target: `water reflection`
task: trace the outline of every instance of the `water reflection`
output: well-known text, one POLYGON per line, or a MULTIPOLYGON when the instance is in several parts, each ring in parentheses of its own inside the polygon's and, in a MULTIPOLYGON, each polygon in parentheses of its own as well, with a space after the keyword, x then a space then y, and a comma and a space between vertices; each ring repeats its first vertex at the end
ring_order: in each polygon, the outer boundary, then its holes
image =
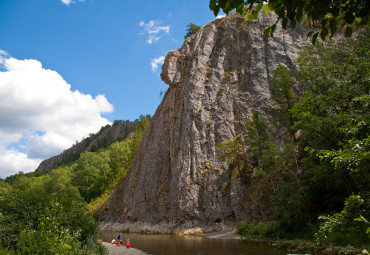
MULTIPOLYGON (((212 239, 201 237, 192 236, 182 237, 167 235, 139 234, 133 233, 127 234, 123 233, 123 238, 129 237, 131 246, 150 254, 157 255, 167 254, 180 255, 201 255, 205 254, 220 255, 228 254, 233 255, 285 255, 287 252, 283 250, 274 248, 262 243, 257 243, 240 240, 234 240, 212 239)), ((101 234, 102 241, 109 242, 118 236, 119 232, 107 231, 102 231, 101 234)))

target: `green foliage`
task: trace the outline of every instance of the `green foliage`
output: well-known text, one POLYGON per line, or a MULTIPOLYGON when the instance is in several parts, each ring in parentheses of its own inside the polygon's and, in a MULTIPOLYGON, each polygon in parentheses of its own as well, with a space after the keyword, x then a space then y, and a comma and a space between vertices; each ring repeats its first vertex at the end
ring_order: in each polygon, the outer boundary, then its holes
POLYGON ((330 254, 347 255, 361 255, 361 249, 355 247, 350 245, 343 246, 339 246, 327 245, 326 244, 320 245, 315 242, 304 240, 278 240, 274 245, 279 248, 287 250, 296 253, 300 253, 305 254, 309 253, 314 254, 322 254, 322 250, 327 250, 324 252, 330 254))
POLYGON ((273 221, 257 222, 250 222, 246 221, 242 223, 237 223, 236 227, 237 229, 237 233, 245 238, 249 240, 262 239, 276 237, 276 233, 278 228, 278 224, 277 223, 273 221))
POLYGON ((265 156, 268 145, 269 138, 266 130, 268 126, 267 121, 260 117, 257 111, 253 111, 251 118, 247 120, 247 131, 248 131, 245 142, 249 147, 248 152, 250 153, 252 166, 258 167, 264 170, 265 166, 263 160, 264 154, 265 156))
POLYGON ((345 205, 343 209, 340 213, 336 213, 330 216, 322 216, 318 218, 325 221, 320 225, 320 229, 315 235, 318 242, 330 243, 345 244, 349 244, 358 245, 364 243, 369 243, 370 239, 370 235, 366 235, 366 225, 364 222, 355 220, 359 218, 363 210, 362 205, 364 201, 359 195, 352 195, 345 201, 345 205))
MULTIPOLYGON (((297 162, 296 148, 292 138, 286 137, 279 144, 268 135, 267 130, 271 132, 275 129, 279 129, 279 127, 273 125, 266 119, 260 117, 255 110, 251 118, 247 120, 247 127, 248 133, 245 139, 252 166, 257 170, 258 181, 272 186, 271 188, 265 187, 265 190, 270 190, 270 198, 274 205, 274 215, 275 223, 278 227, 274 235, 285 236, 289 233, 297 233, 297 227, 302 226, 305 218, 302 214, 306 200, 302 191, 300 176, 301 171, 297 162)), ((275 100, 279 103, 281 112, 280 116, 284 116, 291 106, 285 103, 292 99, 294 94, 284 93, 292 96, 287 99, 281 89, 281 83, 277 86, 273 87, 276 96, 275 100)), ((286 72, 285 67, 280 66, 275 73, 274 80, 278 82, 279 68, 286 72)), ((290 91, 292 85, 288 84, 286 91, 290 91)), ((293 100, 290 104, 293 105, 293 100)), ((287 75, 288 80, 290 76, 287 75)))
POLYGON ((303 195, 296 183, 280 180, 276 188, 275 192, 272 196, 272 200, 274 204, 275 211, 274 216, 275 220, 278 222, 279 228, 279 234, 284 236, 288 233, 293 233, 299 231, 300 228, 302 228, 304 218, 302 214, 303 210, 305 206, 304 204, 305 200, 303 195))
POLYGON ((185 39, 195 34, 201 27, 197 25, 193 24, 195 23, 190 23, 185 27, 187 27, 186 31, 187 31, 186 35, 184 36, 184 40, 185 39))
POLYGON ((60 166, 65 165, 71 162, 75 161, 79 159, 80 155, 82 152, 82 150, 78 150, 78 151, 71 153, 64 151, 62 155, 62 160, 56 164, 56 166, 60 166))
POLYGON ((295 120, 294 128, 304 130, 299 142, 301 148, 305 148, 306 152, 302 152, 302 161, 315 182, 321 180, 327 182, 329 179, 332 184, 336 183, 336 190, 342 190, 338 185, 344 186, 347 191, 347 196, 353 192, 357 192, 366 187, 364 182, 369 181, 368 165, 370 161, 369 154, 369 129, 368 124, 370 120, 369 102, 370 76, 370 33, 366 31, 356 39, 346 39, 333 44, 327 48, 321 45, 310 47, 303 51, 298 59, 301 69, 297 76, 305 91, 291 111, 295 120), (354 179, 350 174, 356 174, 358 178, 354 179), (354 191, 354 183, 358 190, 354 191), (357 179, 356 183, 352 182, 357 179))
POLYGON ((209 6, 216 16, 221 8, 226 14, 235 9, 239 13, 247 18, 251 17, 255 21, 258 17, 258 12, 262 9, 264 13, 275 12, 278 16, 276 23, 265 28, 265 36, 274 34, 277 23, 281 20, 282 27, 286 29, 289 23, 291 28, 295 28, 296 24, 301 22, 305 19, 313 23, 316 22, 320 25, 320 32, 310 31, 307 36, 313 36, 312 43, 315 44, 318 36, 323 40, 328 37, 332 38, 342 27, 345 27, 345 36, 350 37, 352 34, 353 27, 367 27, 369 24, 369 4, 367 0, 353 1, 338 1, 324 0, 320 1, 308 0, 295 1, 285 0, 270 0, 265 6, 263 1, 245 0, 210 0, 209 6))
POLYGON ((22 173, 24 172, 20 171, 16 174, 9 176, 5 178, 5 182, 9 184, 12 184, 18 180, 19 178, 24 177, 37 177, 42 176, 47 174, 47 172, 44 172, 37 170, 36 171, 27 173, 22 173))
POLYGON ((79 160, 71 166, 71 171, 73 176, 72 181, 73 185, 78 188, 79 192, 84 199, 88 202, 92 199, 101 195, 108 188, 111 183, 111 181, 114 177, 114 172, 110 167, 110 157, 108 151, 100 151, 99 153, 87 152, 82 153, 79 160))
POLYGON ((330 160, 334 167, 334 169, 346 169, 352 172, 361 171, 363 172, 367 170, 370 163, 370 136, 368 124, 370 119, 370 112, 369 110, 370 96, 366 94, 358 97, 354 97, 351 101, 349 107, 349 111, 356 113, 355 117, 349 116, 347 118, 349 122, 338 130, 343 133, 344 140, 340 142, 339 147, 331 149, 323 149, 319 150, 308 146, 307 150, 316 155, 322 160, 330 160))
POLYGON ((116 142, 105 149, 100 150, 96 152, 85 152, 81 154, 79 159, 73 164, 70 167, 72 174, 72 184, 76 187, 83 198, 88 202, 90 202, 100 197, 107 192, 113 189, 113 187, 119 180, 125 176, 129 168, 145 131, 149 124, 150 116, 140 116, 140 119, 136 122, 133 135, 120 142, 116 142))
MULTIPOLYGON (((130 166, 145 130, 149 124, 150 116, 146 115, 135 121, 134 133, 123 141, 114 143, 105 149, 101 149, 97 152, 85 152, 80 155, 79 159, 72 164, 61 166, 47 173, 36 172, 28 174, 21 173, 7 178, 5 182, 0 179, 0 252, 6 251, 7 254, 105 254, 106 252, 103 246, 97 242, 97 222, 89 215, 86 202, 95 200, 99 197, 104 197, 112 190, 114 186, 126 173, 130 166)), ((107 128, 103 127, 101 131, 107 128)))
POLYGON ((272 94, 271 99, 277 103, 278 107, 278 119, 284 123, 290 128, 294 123, 293 117, 290 111, 297 99, 297 97, 294 92, 293 87, 293 83, 291 79, 291 74, 287 68, 283 65, 279 64, 274 72, 273 80, 274 82, 270 86, 270 90, 272 94))
POLYGON ((240 140, 234 140, 236 141, 230 140, 224 140, 223 142, 218 145, 217 146, 220 152, 219 157, 222 160, 226 160, 229 164, 233 164, 236 162, 240 161, 239 158, 240 157, 242 156, 241 149, 242 151, 242 145, 240 144, 240 140))
MULTIPOLYGON (((90 147, 90 152, 95 152, 101 149, 106 148, 117 141, 112 136, 111 130, 106 131, 106 130, 119 125, 126 123, 125 130, 123 137, 119 138, 118 141, 126 139, 129 134, 134 131, 133 124, 137 125, 141 121, 138 119, 133 122, 120 120, 114 120, 112 127, 109 124, 103 127, 102 126, 100 130, 97 134, 89 133, 89 137, 80 142, 78 151, 71 152, 67 150, 62 153, 62 160, 57 163, 56 166, 64 166, 68 165, 73 162, 77 161, 80 157, 80 155, 84 152, 90 147)), ((150 119, 150 116, 145 116, 150 119)))
POLYGON ((63 218, 65 213, 62 206, 57 203, 53 203, 45 209, 45 213, 38 219, 39 223, 36 229, 27 229, 22 231, 19 236, 19 240, 17 244, 17 253, 22 254, 46 254, 50 253, 55 254, 82 254, 81 249, 81 244, 79 241, 79 233, 77 232, 73 233, 62 224, 61 218, 63 218))
POLYGON ((219 152, 219 159, 228 161, 229 166, 230 170, 233 170, 234 166, 236 166, 238 170, 239 177, 242 177, 242 170, 244 167, 245 160, 244 159, 244 147, 239 138, 235 140, 225 140, 221 143, 216 146, 218 148, 219 152))
POLYGON ((139 117, 139 121, 136 124, 134 130, 134 135, 132 139, 133 140, 133 144, 132 144, 131 149, 133 152, 137 152, 136 151, 139 146, 143 136, 146 130, 149 125, 150 119, 151 118, 150 115, 145 115, 147 116, 142 115, 139 117))
POLYGON ((114 119, 113 124, 112 126, 116 126, 120 125, 124 123, 128 123, 131 121, 127 120, 126 121, 122 120, 115 120, 114 119))
MULTIPOLYGON (((274 236, 287 238, 298 237, 312 238, 318 214, 329 213, 334 215, 321 218, 325 220, 317 234, 321 242, 332 242, 345 245, 350 244, 357 245, 369 243, 365 222, 354 222, 355 217, 361 219, 361 210, 353 207, 355 199, 351 198, 347 200, 345 209, 340 213, 333 213, 341 210, 346 197, 354 193, 365 194, 366 205, 363 209, 363 218, 369 218, 368 182, 370 182, 369 167, 370 161, 369 156, 370 86, 370 33, 366 30, 355 38, 339 40, 326 46, 320 44, 308 47, 301 53, 298 62, 301 68, 296 73, 296 79, 292 80, 292 74, 281 64, 275 71, 271 88, 272 100, 277 104, 274 121, 261 118, 256 112, 247 122, 248 134, 244 137, 246 150, 241 143, 232 142, 224 143, 224 156, 229 159, 235 158, 237 150, 244 151, 245 155, 241 159, 241 163, 252 167, 252 175, 253 181, 264 184, 264 193, 266 189, 274 206, 274 221, 277 226, 274 236), (293 90, 298 84, 303 90, 302 96, 298 99, 293 90)), ((263 231, 255 233, 253 228, 259 228, 258 224, 248 223, 240 232, 252 239, 260 236, 263 231)), ((357 249, 349 248, 336 249, 342 252, 353 253, 357 249)))
POLYGON ((97 224, 94 219, 86 214, 86 205, 76 188, 71 183, 71 174, 69 170, 64 168, 60 168, 44 176, 36 177, 30 177, 22 176, 15 180, 12 185, 4 183, 0 185, 0 245, 6 249, 11 253, 11 251, 21 254, 80 254, 80 250, 87 249, 86 242, 89 238, 96 242, 97 224))

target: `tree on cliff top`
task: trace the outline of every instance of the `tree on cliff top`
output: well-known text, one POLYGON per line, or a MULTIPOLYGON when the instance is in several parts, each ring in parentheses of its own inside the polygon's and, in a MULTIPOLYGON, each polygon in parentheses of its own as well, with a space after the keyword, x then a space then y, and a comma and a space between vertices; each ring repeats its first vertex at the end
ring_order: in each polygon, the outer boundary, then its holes
POLYGON ((191 36, 197 32, 201 27, 197 25, 194 24, 194 23, 190 23, 185 27, 187 27, 186 31, 187 31, 186 35, 184 36, 184 40, 185 39, 191 36))
POLYGON ((345 35, 349 38, 352 34, 352 29, 354 26, 358 28, 369 26, 370 1, 364 0, 339 0, 335 1, 329 0, 301 0, 297 1, 285 0, 270 0, 264 6, 264 1, 260 0, 210 0, 209 6, 216 16, 221 8, 226 14, 235 9, 239 13, 247 18, 251 17, 255 21, 258 17, 258 13, 262 8, 265 13, 273 11, 278 15, 278 20, 272 26, 266 26, 264 36, 272 36, 279 20, 281 20, 282 26, 286 30, 289 21, 291 29, 295 27, 297 22, 302 22, 304 17, 320 24, 320 32, 310 31, 307 36, 313 35, 312 42, 314 45, 319 34, 323 41, 328 36, 331 38, 341 28, 345 28, 345 35))

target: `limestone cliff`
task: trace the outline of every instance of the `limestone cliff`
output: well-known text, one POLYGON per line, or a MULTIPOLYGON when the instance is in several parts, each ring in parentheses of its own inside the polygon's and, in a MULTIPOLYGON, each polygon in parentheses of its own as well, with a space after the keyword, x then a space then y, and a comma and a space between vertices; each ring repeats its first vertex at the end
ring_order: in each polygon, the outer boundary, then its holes
POLYGON ((194 35, 186 39, 181 49, 169 52, 162 67, 161 79, 168 84, 169 88, 151 121, 137 152, 133 163, 127 175, 115 190, 101 216, 102 225, 106 227, 118 226, 135 227, 146 226, 171 227, 213 226, 242 219, 248 217, 259 218, 268 217, 271 207, 255 208, 252 202, 247 199, 246 192, 254 192, 239 178, 232 178, 227 163, 219 160, 216 146, 225 139, 234 140, 237 134, 245 131, 245 120, 256 109, 262 116, 270 116, 273 112, 273 105, 270 99, 269 84, 277 64, 283 64, 292 69, 296 68, 295 61, 306 37, 305 29, 299 26, 294 30, 284 30, 277 28, 273 37, 263 39, 264 26, 275 23, 276 15, 262 15, 258 21, 248 21, 235 13, 223 19, 214 20, 202 28, 194 35))

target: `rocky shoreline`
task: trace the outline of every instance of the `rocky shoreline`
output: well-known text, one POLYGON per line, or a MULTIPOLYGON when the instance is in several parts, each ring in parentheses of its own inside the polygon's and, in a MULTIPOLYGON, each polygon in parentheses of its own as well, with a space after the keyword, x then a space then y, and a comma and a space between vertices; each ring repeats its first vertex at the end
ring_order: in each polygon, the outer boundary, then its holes
POLYGON ((222 238, 224 233, 231 233, 228 235, 224 235, 225 239, 240 239, 240 235, 236 234, 236 228, 232 225, 220 225, 195 227, 191 227, 191 223, 188 224, 184 223, 180 226, 167 224, 163 223, 154 225, 141 223, 101 223, 100 228, 99 226, 100 231, 111 231, 124 232, 148 234, 166 234, 182 236, 190 235, 195 236, 203 236, 211 238, 222 238))
POLYGON ((140 250, 133 248, 127 248, 123 246, 117 246, 106 242, 102 242, 102 243, 107 250, 109 255, 119 255, 117 254, 124 255, 139 255, 148 254, 140 250))

